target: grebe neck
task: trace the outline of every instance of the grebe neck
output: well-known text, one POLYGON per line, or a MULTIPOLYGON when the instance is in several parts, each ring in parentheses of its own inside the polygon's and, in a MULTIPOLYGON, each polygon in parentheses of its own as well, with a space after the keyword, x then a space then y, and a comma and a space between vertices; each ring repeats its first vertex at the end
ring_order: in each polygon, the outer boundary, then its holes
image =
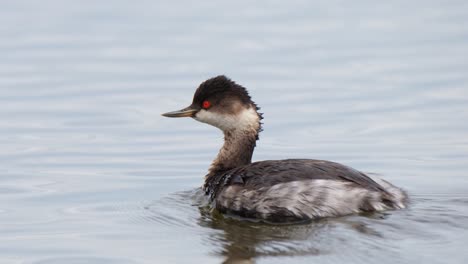
POLYGON ((224 134, 224 143, 217 156, 212 163, 205 180, 208 181, 213 176, 234 168, 245 165, 250 164, 256 143, 258 139, 258 135, 261 130, 261 125, 260 120, 262 119, 261 114, 257 113, 256 107, 251 107, 246 109, 234 117, 231 117, 236 120, 228 120, 231 122, 235 121, 235 125, 230 127, 229 129, 223 130, 224 134))

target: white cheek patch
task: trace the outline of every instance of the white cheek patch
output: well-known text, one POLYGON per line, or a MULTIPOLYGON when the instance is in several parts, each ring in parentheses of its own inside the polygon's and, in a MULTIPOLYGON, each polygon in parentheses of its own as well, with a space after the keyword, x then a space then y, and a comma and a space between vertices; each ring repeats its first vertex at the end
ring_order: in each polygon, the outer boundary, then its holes
POLYGON ((194 118, 198 121, 212 125, 221 129, 222 130, 224 130, 229 128, 233 125, 234 121, 231 115, 224 115, 208 111, 204 109, 203 109, 196 113, 196 114, 194 118))
POLYGON ((203 109, 196 114, 194 118, 198 121, 212 125, 219 128, 224 131, 241 130, 249 130, 253 129, 257 130, 259 126, 259 117, 257 113, 251 106, 249 109, 245 109, 241 111, 236 115, 228 114, 221 114, 207 110, 203 109))

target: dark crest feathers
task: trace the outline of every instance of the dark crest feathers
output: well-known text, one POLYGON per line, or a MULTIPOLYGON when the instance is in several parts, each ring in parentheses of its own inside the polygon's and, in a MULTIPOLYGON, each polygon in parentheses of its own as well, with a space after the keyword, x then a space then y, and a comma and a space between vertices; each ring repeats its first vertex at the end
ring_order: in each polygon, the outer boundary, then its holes
MULTIPOLYGON (((220 75, 209 79, 201 83, 196 91, 194 95, 193 102, 194 105, 200 105, 204 100, 211 99, 219 99, 225 97, 234 96, 238 97, 243 104, 252 106, 256 109, 261 121, 263 118, 263 114, 257 111, 261 109, 252 100, 246 88, 236 83, 224 75, 220 75)), ((260 122, 260 126, 258 132, 262 132, 262 122, 260 122)), ((258 140, 258 134, 257 137, 258 140)))

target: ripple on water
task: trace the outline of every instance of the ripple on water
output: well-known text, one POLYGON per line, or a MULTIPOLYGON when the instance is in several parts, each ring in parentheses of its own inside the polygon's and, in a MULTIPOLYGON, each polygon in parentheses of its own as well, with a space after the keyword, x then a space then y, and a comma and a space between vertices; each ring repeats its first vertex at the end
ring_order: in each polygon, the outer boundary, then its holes
POLYGON ((200 188, 174 193, 160 199, 153 201, 139 201, 128 203, 108 203, 85 205, 70 207, 59 210, 64 214, 69 215, 82 216, 86 218, 93 218, 97 216, 107 215, 118 216, 123 222, 130 222, 134 224, 151 223, 158 223, 166 226, 189 227, 197 226, 196 222, 200 214, 199 208, 205 201, 203 200, 204 196, 200 188))
POLYGON ((115 258, 93 257, 58 257, 56 258, 49 258, 31 262, 29 263, 34 264, 61 264, 65 263, 70 264, 102 264, 106 263, 119 264, 135 264, 142 263, 133 260, 119 259, 115 258))
POLYGON ((140 217, 134 218, 135 222, 144 221, 156 222, 164 225, 184 227, 197 227, 197 221, 200 216, 200 210, 208 205, 207 201, 200 187, 192 190, 175 193, 157 201, 151 202, 145 206, 145 213, 140 217))
POLYGON ((9 186, 7 187, 0 187, 0 195, 5 195, 16 194, 28 192, 24 189, 13 187, 9 187, 9 186))
POLYGON ((5 196, 9 195, 13 196, 15 195, 19 196, 20 195, 24 196, 37 195, 41 195, 48 194, 53 192, 53 190, 49 189, 48 186, 53 184, 56 182, 26 182, 16 181, 15 184, 11 183, 0 186, 0 195, 5 196))

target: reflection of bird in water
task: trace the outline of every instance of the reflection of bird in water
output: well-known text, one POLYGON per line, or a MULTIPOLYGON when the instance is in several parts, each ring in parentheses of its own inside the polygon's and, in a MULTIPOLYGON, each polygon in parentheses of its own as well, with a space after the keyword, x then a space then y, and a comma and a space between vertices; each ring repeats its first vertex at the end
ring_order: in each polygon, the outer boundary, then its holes
POLYGON ((236 220, 212 215, 209 217, 201 218, 200 225, 224 231, 222 233, 218 233, 214 236, 210 236, 209 240, 215 247, 215 253, 227 257, 223 263, 254 263, 255 259, 261 257, 284 256, 313 255, 320 254, 320 250, 306 242, 313 234, 316 229, 320 233, 320 224, 316 224, 313 229, 311 225, 280 226, 268 225, 236 220))
POLYGON ((191 105, 181 110, 162 114, 168 117, 190 117, 219 128, 224 132, 225 142, 218 155, 213 162, 205 179, 204 190, 215 208, 222 213, 272 222, 295 222, 319 218, 345 215, 354 213, 379 211, 404 208, 407 202, 407 196, 402 190, 383 180, 371 178, 364 174, 349 167, 329 161, 305 159, 271 160, 251 163, 251 159, 261 127, 262 116, 258 112, 258 107, 251 99, 246 89, 223 76, 218 76, 202 83, 196 91, 191 105))
MULTIPOLYGON (((200 226, 223 231, 222 233, 215 233, 207 236, 210 246, 214 248, 217 255, 221 255, 225 257, 224 263, 235 264, 254 263, 257 258, 274 257, 317 256, 331 253, 341 246, 346 237, 338 235, 334 236, 329 236, 335 229, 346 228, 338 234, 344 233, 348 235, 354 231, 365 235, 369 238, 381 238, 380 234, 368 226, 362 221, 355 221, 351 219, 342 218, 330 219, 324 219, 303 225, 273 225, 224 217, 220 214, 215 213, 207 207, 200 207, 201 216, 198 222, 200 226)), ((369 217, 380 217, 380 214, 370 214, 369 217)))
MULTIPOLYGON (((202 189, 198 188, 193 190, 174 193, 162 199, 145 206, 146 212, 141 218, 180 229, 178 232, 187 228, 186 232, 194 234, 201 235, 204 246, 208 247, 213 254, 224 258, 224 263, 236 264, 253 263, 260 258, 277 257, 300 257, 328 255, 332 254, 341 256, 341 248, 350 246, 359 247, 359 243, 370 243, 374 245, 373 241, 382 239, 382 235, 368 225, 379 224, 384 215, 380 213, 365 213, 366 217, 356 216, 328 219, 320 219, 307 224, 295 225, 274 225, 258 222, 241 220, 225 216, 210 207, 202 189), (355 233, 365 235, 360 236, 355 233)), ((383 250, 387 250, 387 245, 383 244, 383 250)))

